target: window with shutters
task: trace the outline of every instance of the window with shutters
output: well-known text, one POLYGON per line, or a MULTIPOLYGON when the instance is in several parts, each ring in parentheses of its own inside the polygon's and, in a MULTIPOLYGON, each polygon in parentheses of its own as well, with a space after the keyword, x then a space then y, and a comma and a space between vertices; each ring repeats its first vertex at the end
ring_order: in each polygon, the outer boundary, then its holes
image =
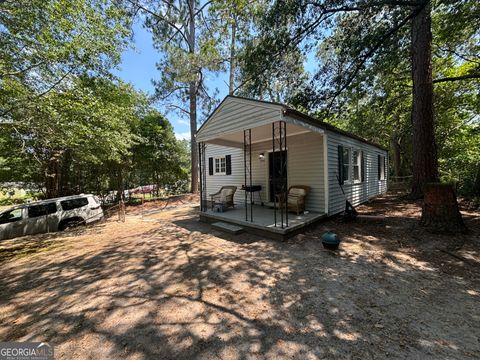
POLYGON ((226 173, 226 158, 224 157, 217 157, 216 159, 215 157, 214 168, 214 173, 217 175, 225 175, 226 173))
POLYGON ((361 182, 362 178, 362 151, 357 149, 354 149, 352 153, 352 159, 353 177, 353 181, 356 182, 361 182))

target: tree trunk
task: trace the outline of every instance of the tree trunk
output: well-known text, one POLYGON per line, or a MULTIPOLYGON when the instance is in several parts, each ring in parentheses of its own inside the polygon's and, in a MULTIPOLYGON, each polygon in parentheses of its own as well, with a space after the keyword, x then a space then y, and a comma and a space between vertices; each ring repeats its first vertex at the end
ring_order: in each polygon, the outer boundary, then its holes
POLYGON ((229 95, 233 95, 235 87, 235 61, 236 45, 235 47, 236 41, 236 21, 235 19, 232 23, 231 35, 230 54, 230 59, 229 80, 229 95))
POLYGON ((52 150, 51 154, 48 160, 45 173, 45 178, 46 198, 54 198, 59 196, 61 179, 62 175, 61 170, 61 163, 62 159, 63 151, 59 150, 52 150))
MULTIPOLYGON (((190 115, 191 151, 191 193, 197 193, 199 189, 199 185, 198 180, 199 176, 198 163, 198 157, 196 141, 195 137, 197 129, 197 90, 199 85, 196 80, 190 82, 189 87, 189 109, 190 115)), ((188 37, 190 53, 195 53, 195 0, 189 0, 190 18, 188 37)))
POLYGON ((431 53, 432 34, 431 29, 431 6, 429 2, 412 20, 412 63, 413 97, 412 119, 413 133, 413 172, 412 197, 418 198, 423 195, 424 187, 428 183, 438 181, 438 165, 437 160, 434 127, 433 94, 431 53))
POLYGON ((71 195, 72 191, 70 181, 70 171, 73 159, 72 158, 72 152, 70 149, 66 149, 63 155, 63 158, 61 164, 61 175, 59 181, 59 195, 64 196, 71 195))
POLYGON ((454 189, 451 184, 431 183, 425 185, 424 200, 424 205, 422 210, 421 225, 422 225, 432 232, 439 233, 453 233, 464 232, 467 230, 463 222, 461 214, 459 210, 454 189))
POLYGON ((116 178, 117 182, 117 193, 116 200, 119 201, 124 199, 123 193, 124 191, 124 187, 123 170, 120 164, 116 166, 117 170, 116 178))
POLYGON ((474 182, 474 186, 473 193, 475 195, 480 196, 480 162, 477 163, 477 168, 476 177, 474 182))
POLYGON ((392 154, 392 158, 394 173, 394 177, 398 178, 402 176, 401 161, 401 150, 400 145, 398 139, 394 136, 391 140, 392 154))

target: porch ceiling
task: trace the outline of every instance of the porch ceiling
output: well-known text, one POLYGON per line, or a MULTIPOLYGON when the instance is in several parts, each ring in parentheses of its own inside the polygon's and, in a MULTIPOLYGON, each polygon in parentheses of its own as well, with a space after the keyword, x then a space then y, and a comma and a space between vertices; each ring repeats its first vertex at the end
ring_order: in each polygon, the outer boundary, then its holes
MULTIPOLYGON (((232 147, 243 148, 244 135, 243 130, 232 133, 219 135, 214 138, 208 140, 203 142, 219 145, 227 146, 232 147)), ((272 124, 266 124, 251 129, 251 143, 254 144, 264 142, 272 141, 272 124)), ((292 136, 310 132, 312 131, 302 126, 297 125, 288 123, 286 125, 286 130, 287 138, 292 136)))

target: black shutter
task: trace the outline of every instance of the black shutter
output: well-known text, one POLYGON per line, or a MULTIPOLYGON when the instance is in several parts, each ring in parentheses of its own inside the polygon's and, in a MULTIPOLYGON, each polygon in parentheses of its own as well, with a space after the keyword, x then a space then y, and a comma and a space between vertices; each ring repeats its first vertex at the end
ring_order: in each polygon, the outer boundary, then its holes
POLYGON ((342 145, 338 145, 338 174, 340 185, 343 185, 344 183, 343 168, 343 147, 342 145))
POLYGON ((378 169, 378 180, 381 180, 381 155, 377 155, 378 169))
POLYGON ((213 175, 213 157, 209 157, 208 162, 209 160, 209 175, 213 175))
POLYGON ((232 171, 231 166, 231 155, 227 155, 225 156, 226 162, 226 175, 231 175, 232 171))
POLYGON ((361 160, 361 182, 365 182, 365 161, 364 152, 362 151, 360 152, 361 160))

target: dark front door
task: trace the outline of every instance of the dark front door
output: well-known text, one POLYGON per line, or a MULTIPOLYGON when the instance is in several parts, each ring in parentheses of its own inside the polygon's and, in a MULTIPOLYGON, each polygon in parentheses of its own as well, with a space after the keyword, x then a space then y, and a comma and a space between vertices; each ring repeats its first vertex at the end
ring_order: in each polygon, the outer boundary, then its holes
POLYGON ((281 186, 285 183, 285 179, 287 176, 287 151, 276 151, 274 157, 272 152, 269 153, 269 184, 270 193, 269 195, 271 203, 274 201, 274 194, 279 194, 281 191, 281 186))

